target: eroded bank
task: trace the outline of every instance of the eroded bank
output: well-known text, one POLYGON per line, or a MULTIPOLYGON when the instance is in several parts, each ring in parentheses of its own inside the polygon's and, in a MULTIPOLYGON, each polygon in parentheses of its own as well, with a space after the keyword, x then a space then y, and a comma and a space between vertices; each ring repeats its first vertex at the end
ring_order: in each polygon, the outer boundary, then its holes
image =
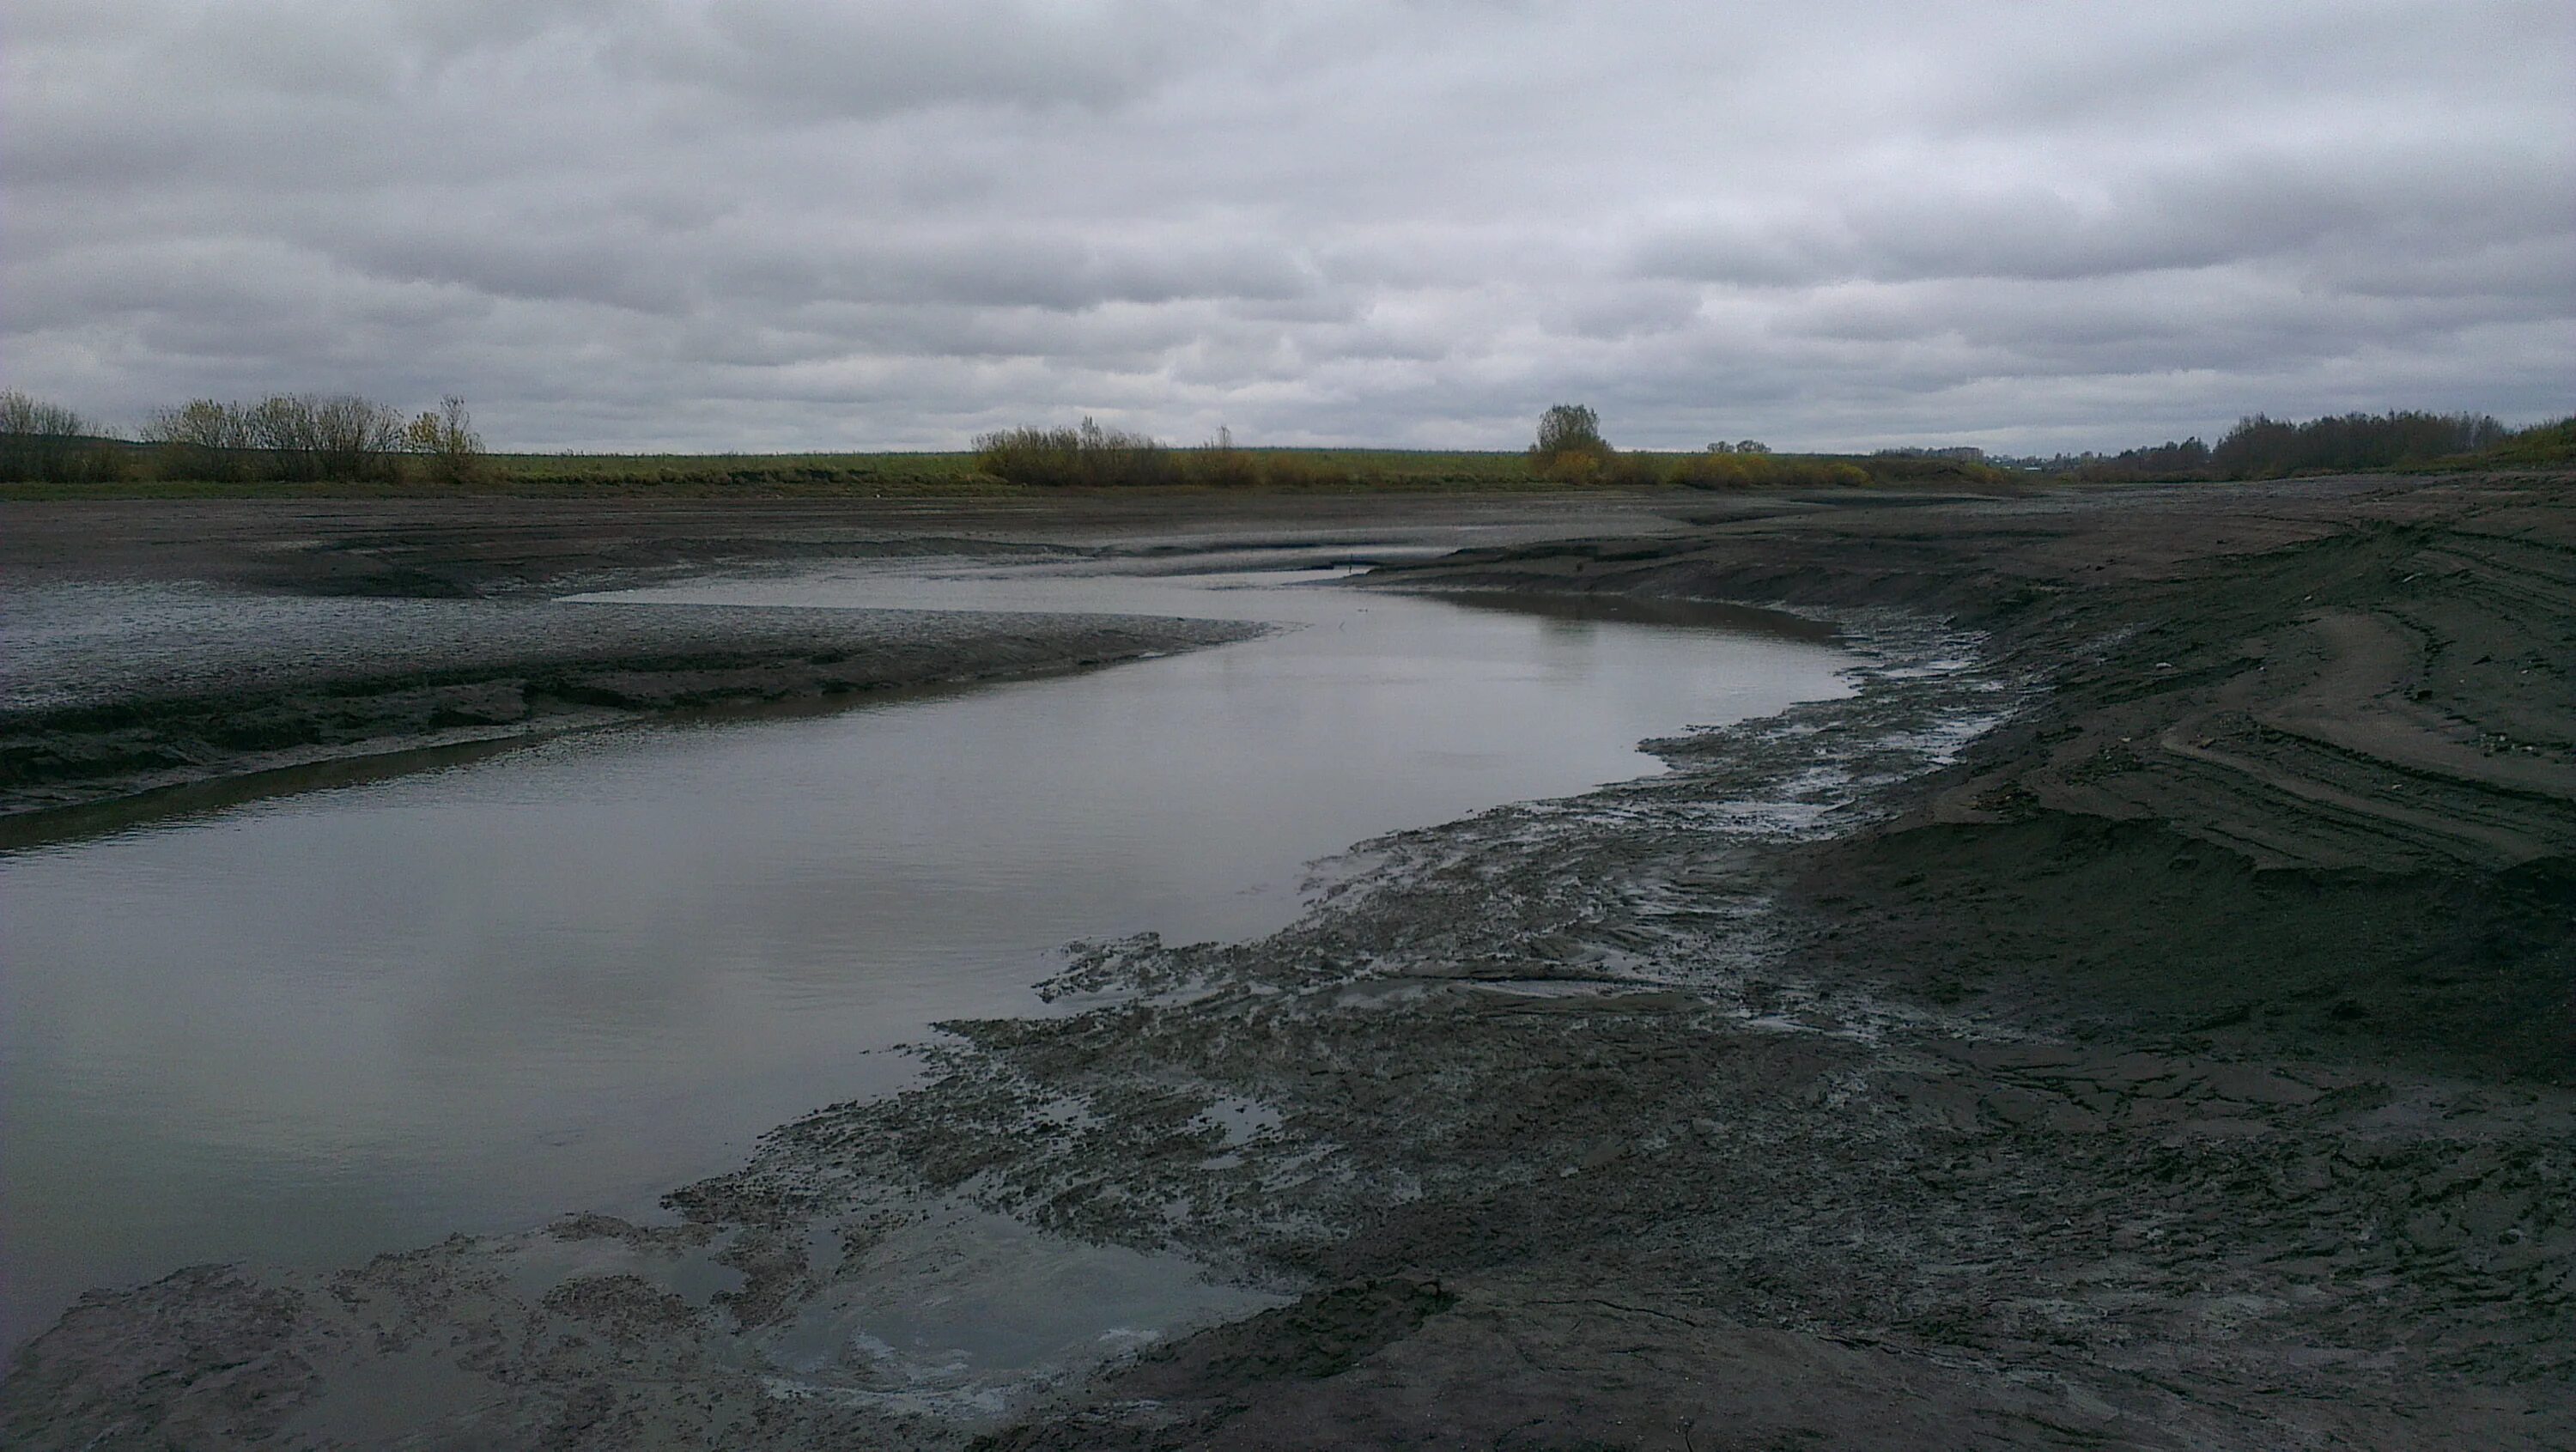
POLYGON ((1832 611, 1871 661, 1850 697, 1665 745, 1672 774, 1368 843, 1306 920, 1256 944, 1102 943, 1068 965, 1063 1017, 960 1024, 924 1086, 782 1126, 743 1170, 675 1192, 676 1228, 575 1221, 544 1240, 617 1245, 617 1270, 523 1287, 492 1262, 519 1244, 459 1241, 330 1276, 199 1273, 85 1305, 23 1360, 6 1393, 18 1441, 68 1445, 105 1428, 308 1441, 348 1386, 472 1388, 455 1432, 557 1445, 1300 1446, 1440 1436, 1476 1444, 1665 1446, 1822 1439, 1849 1446, 2564 1445, 2576 1432, 2567 1361, 2576 1284, 2564 1063, 2568 827, 2564 663, 2571 532, 2564 496, 2527 483, 2365 481, 2229 495, 2050 500, 1755 521, 1678 540, 1513 549, 1412 572, 1415 584, 1712 595, 1832 611), (864 1316, 936 1260, 968 1291, 995 1265, 982 1214, 1039 1237, 1193 1267, 1247 1297, 1195 1335, 983 1380, 972 1354, 898 1383, 864 1316), (2398 765, 2478 834, 2426 830, 2405 798, 2326 775, 2398 765), (2414 656, 2351 664, 2339 610, 2423 632, 2414 656), (2300 643, 2301 684, 2239 696, 2249 638, 2300 643), (2399 915, 2449 900, 2480 905, 2429 936, 2346 930, 2364 901, 2399 915), (649 1266, 691 1256, 738 1276, 696 1298, 649 1266), (2193 784, 2241 718, 2255 769, 2193 784), (2491 1045, 2497 997, 2533 1006, 2534 1037, 2491 1045), (2344 738, 2330 768, 2289 769, 2317 744, 2316 719, 2344 738), (2477 618, 2478 660, 2441 613, 2462 600, 2477 618), (2489 770, 2415 747, 2484 741, 2489 770), (2409 591, 2442 559, 2466 560, 2445 591, 2409 591))

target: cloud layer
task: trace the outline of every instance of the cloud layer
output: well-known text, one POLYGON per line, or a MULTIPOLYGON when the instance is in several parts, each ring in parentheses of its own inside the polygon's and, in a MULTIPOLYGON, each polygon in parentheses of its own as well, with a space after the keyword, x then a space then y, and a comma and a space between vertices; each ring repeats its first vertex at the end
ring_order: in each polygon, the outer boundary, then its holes
POLYGON ((1616 442, 1664 447, 1751 436, 1802 448, 1969 441, 2009 450, 2104 447, 2220 428, 2239 413, 2471 407, 2526 421, 2576 407, 2576 15, 2560 0, 2083 6, 1356 0, 406 0, 12 0, 0 60, 0 377, 114 422, 183 397, 345 387, 410 407, 460 391, 498 444, 530 448, 952 448, 987 427, 1092 416, 1176 438, 1514 447, 1548 402, 1591 401, 1616 442))

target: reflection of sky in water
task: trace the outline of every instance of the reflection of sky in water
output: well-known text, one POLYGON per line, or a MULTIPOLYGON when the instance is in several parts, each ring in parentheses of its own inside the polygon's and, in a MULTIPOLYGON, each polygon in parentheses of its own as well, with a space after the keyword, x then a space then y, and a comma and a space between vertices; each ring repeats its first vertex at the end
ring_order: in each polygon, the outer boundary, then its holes
POLYGON ((1600 623, 1343 590, 1283 588, 1291 575, 1186 581, 986 575, 939 579, 862 571, 657 592, 666 598, 936 608, 1067 608, 1276 619, 1304 626, 1259 641, 1077 676, 910 697, 856 712, 583 735, 441 772, 265 802, 194 821, 0 858, 7 913, 0 984, 0 1188, 12 1336, 82 1286, 216 1257, 340 1260, 462 1228, 515 1228, 572 1208, 637 1209, 662 1187, 736 1163, 755 1133, 811 1107, 900 1083, 906 1061, 864 1052, 919 1038, 937 1018, 1023 1011, 1064 940, 1157 929, 1173 940, 1259 934, 1294 916, 1299 865, 1365 836, 1651 771, 1635 740, 1837 692, 1838 654, 1812 644, 1658 623, 1600 623))
POLYGON ((826 1286, 785 1320, 757 1331, 748 1338, 765 1360, 815 1384, 881 1398, 890 1407, 955 1415, 997 1413, 1020 1393, 1208 1322, 1241 1316, 1279 1303, 1284 1298, 1210 1283, 1187 1257, 1076 1242, 991 1214, 948 1206, 869 1245, 854 1276, 826 1286))

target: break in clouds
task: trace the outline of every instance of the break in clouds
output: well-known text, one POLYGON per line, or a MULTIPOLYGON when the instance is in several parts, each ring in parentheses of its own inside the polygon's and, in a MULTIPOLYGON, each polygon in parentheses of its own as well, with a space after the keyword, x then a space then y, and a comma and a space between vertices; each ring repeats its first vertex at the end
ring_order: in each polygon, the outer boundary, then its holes
POLYGON ((1940 442, 2022 451, 2113 447, 2222 428, 2239 413, 2464 407, 2523 422, 2568 412, 2576 373, 2576 15, 2561 1, 2118 5, 1971 4, 1185 3, 1181 0, 267 0, 11 0, 0 45, 0 380, 117 424, 184 397, 345 388, 409 407, 461 392, 497 446, 712 449, 957 447, 981 429, 1083 416, 1179 439, 1516 447, 1549 402, 1590 401, 1616 443, 1670 448, 1747 435, 1807 449, 1940 442))

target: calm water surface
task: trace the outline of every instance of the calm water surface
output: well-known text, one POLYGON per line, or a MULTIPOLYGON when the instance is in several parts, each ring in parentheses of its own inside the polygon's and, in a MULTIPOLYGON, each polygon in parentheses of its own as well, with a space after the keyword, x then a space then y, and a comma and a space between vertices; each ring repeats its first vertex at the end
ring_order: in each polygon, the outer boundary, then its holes
POLYGON ((856 711, 592 732, 442 771, 299 795, 0 859, 0 1340, 31 1335, 83 1287, 144 1279, 202 1260, 346 1261, 457 1231, 514 1230, 580 1207, 641 1214, 663 1188, 737 1164, 758 1132, 812 1107, 899 1086, 910 1062, 889 1050, 944 1018, 1039 1011, 1030 989, 1067 940, 1154 930, 1175 941, 1261 934, 1296 916, 1301 865, 1370 835, 1655 771, 1636 740, 1840 693, 1838 652, 1812 642, 1724 629, 1697 618, 1613 619, 1337 589, 1319 572, 1233 570, 1156 578, 855 570, 632 593, 624 599, 868 607, 1098 610, 1274 620, 1300 627, 1257 641, 1080 675, 894 698, 856 711))

